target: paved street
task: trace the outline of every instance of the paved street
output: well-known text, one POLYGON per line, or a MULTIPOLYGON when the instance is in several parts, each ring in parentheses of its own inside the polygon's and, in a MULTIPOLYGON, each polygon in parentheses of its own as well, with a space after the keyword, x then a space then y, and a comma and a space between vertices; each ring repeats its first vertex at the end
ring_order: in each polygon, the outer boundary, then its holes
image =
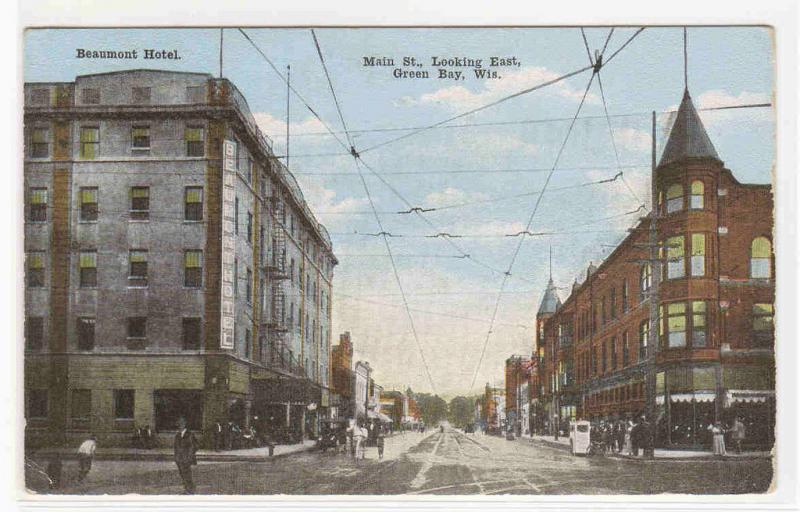
MULTIPOLYGON (((198 494, 563 494, 730 493, 764 492, 768 488, 772 473, 769 459, 637 461, 595 457, 573 457, 565 451, 533 443, 527 440, 508 441, 503 438, 449 431, 442 435, 436 431, 424 434, 408 433, 387 438, 385 459, 379 462, 376 448, 368 448, 366 460, 356 462, 344 455, 311 451, 263 462, 205 462, 194 468, 198 494)), ((145 494, 177 494, 183 492, 175 464, 163 462, 97 461, 86 481, 81 484, 75 482, 76 462, 65 464, 65 493, 110 494, 136 493, 145 494)))

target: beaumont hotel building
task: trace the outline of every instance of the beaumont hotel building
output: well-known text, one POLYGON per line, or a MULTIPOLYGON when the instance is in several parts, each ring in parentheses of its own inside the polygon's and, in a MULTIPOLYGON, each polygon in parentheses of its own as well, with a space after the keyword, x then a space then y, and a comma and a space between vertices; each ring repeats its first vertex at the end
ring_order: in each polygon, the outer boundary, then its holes
POLYGON ((319 419, 330 413, 331 285, 336 260, 327 232, 310 211, 294 178, 272 153, 271 142, 258 129, 242 95, 231 82, 206 74, 141 70, 79 76, 73 83, 25 83, 25 165, 25 396, 26 442, 33 444, 58 442, 91 432, 107 443, 126 442, 135 427, 149 425, 159 433, 174 431, 178 416, 186 416, 191 428, 208 433, 217 421, 271 429, 296 438, 315 428, 319 419))
MULTIPOLYGON (((769 445, 774 440, 775 384, 773 317, 775 292, 774 256, 772 251, 773 205, 771 185, 741 184, 722 163, 686 91, 654 176, 657 193, 657 231, 662 260, 662 272, 658 293, 658 344, 655 348, 657 445, 664 446, 703 446, 712 442, 707 427, 717 419, 729 424, 741 415, 747 428, 747 441, 769 445)), ((580 283, 577 278, 568 297, 562 304, 551 279, 537 316, 537 341, 531 374, 532 430, 552 434, 555 424, 566 430, 569 419, 612 420, 637 416, 644 413, 647 342, 649 335, 649 292, 653 282, 653 267, 649 259, 649 234, 650 216, 644 218, 598 267, 590 265, 580 283)))

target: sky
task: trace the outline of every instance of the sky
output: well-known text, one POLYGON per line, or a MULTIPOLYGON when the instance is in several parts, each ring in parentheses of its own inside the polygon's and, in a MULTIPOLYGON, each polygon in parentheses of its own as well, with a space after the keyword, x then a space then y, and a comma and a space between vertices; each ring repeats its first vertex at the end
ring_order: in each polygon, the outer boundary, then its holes
MULTIPOLYGON (((609 115, 607 120, 596 76, 570 132, 569 127, 592 75, 591 70, 428 130, 385 130, 432 125, 589 65, 580 28, 319 28, 314 30, 349 134, 344 129, 309 29, 248 28, 244 31, 283 74, 290 64, 292 85, 318 116, 293 94, 290 99, 290 165, 314 214, 329 230, 339 262, 334 277, 333 335, 350 330, 357 358, 369 361, 377 381, 386 388, 434 391, 444 396, 476 393, 486 383, 502 384, 504 360, 513 354, 530 355, 535 342, 534 318, 549 276, 549 251, 553 254, 552 276, 564 300, 574 279, 607 256, 649 204, 651 111, 657 111, 656 143, 659 156, 684 89, 683 28, 647 27, 609 62, 609 58, 637 31, 637 27, 616 27, 609 40, 600 77, 609 115), (498 71, 499 79, 476 78, 471 68, 447 68, 463 72, 463 80, 439 79, 432 57, 483 59, 482 69, 498 71), (414 58, 430 73, 429 79, 394 78, 404 56, 414 58), (368 169, 357 163, 327 130, 344 142, 349 137, 368 169), (395 66, 364 66, 364 56, 393 58, 395 66), (515 58, 519 65, 489 68, 490 57, 515 58), (431 210, 420 214, 398 214, 412 206, 431 210), (524 231, 530 219, 530 237, 508 236, 524 231), (380 231, 386 232, 393 263, 380 231), (460 238, 432 237, 445 232, 460 238), (379 230, 370 199, 383 227, 379 230), (511 276, 501 285, 512 261, 511 276)), ((137 68, 219 73, 220 29, 32 29, 25 32, 24 81, 73 81, 77 75, 137 68), (76 59, 77 50, 176 49, 181 60, 124 60, 76 59)), ((774 57, 771 31, 763 27, 689 27, 687 31, 687 85, 698 109, 773 101, 774 57)), ((771 183, 775 152, 774 108, 699 112, 710 137, 726 167, 742 182, 771 183)), ((223 37, 223 76, 233 81, 245 97, 260 127, 273 140, 275 155, 285 155, 286 85, 238 29, 226 28, 223 37)), ((595 27, 584 29, 591 54, 602 49, 611 29, 595 27)))

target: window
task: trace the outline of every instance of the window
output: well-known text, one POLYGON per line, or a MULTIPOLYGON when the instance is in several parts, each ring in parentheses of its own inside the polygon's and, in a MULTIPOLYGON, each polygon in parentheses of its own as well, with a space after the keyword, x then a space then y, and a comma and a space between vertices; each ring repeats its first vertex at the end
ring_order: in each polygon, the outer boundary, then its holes
POLYGON ((132 102, 138 104, 149 104, 151 100, 151 87, 132 87, 132 102))
POLYGON ((190 127, 185 127, 186 154, 190 157, 203 157, 205 153, 204 148, 204 128, 200 127, 190 127))
POLYGON ((45 253, 42 251, 34 251, 27 254, 27 284, 29 288, 45 287, 45 253))
POLYGON ((628 289, 627 280, 624 280, 622 284, 622 293, 621 291, 622 298, 621 296, 622 302, 622 312, 624 313, 628 311, 628 289))
POLYGON ((49 128, 34 128, 31 130, 30 141, 30 149, 29 156, 32 158, 47 158, 49 155, 49 128))
POLYGON ((252 245, 253 225, 253 216, 252 214, 249 210, 247 213, 247 223, 246 228, 247 242, 252 245))
POLYGON ((601 298, 601 310, 602 314, 601 321, 601 325, 605 324, 605 323, 607 319, 607 315, 606 300, 605 296, 601 298))
POLYGON ((670 279, 681 278, 685 276, 684 245, 684 237, 681 236, 667 238, 667 278, 670 279))
POLYGON ((678 184, 673 184, 667 188, 667 213, 671 213, 683 210, 684 206, 684 193, 682 185, 678 184))
POLYGON ((38 351, 42 349, 44 345, 44 322, 42 317, 27 317, 26 319, 24 328, 25 332, 25 346, 27 351, 38 351))
POLYGON ((630 361, 629 343, 628 332, 624 331, 622 335, 622 366, 625 367, 629 365, 630 361))
POLYGON ((245 329, 245 336, 244 340, 245 350, 245 358, 250 358, 251 354, 251 332, 249 329, 245 329))
POLYGON ((185 255, 184 267, 185 273, 185 281, 184 285, 187 287, 198 288, 202 286, 203 254, 201 250, 186 250, 185 255))
POLYGON ((80 220, 92 222, 97 221, 98 217, 98 187, 80 187, 80 220))
POLYGON ((47 88, 37 88, 31 90, 31 98, 30 103, 33 105, 44 106, 48 106, 50 103, 50 90, 47 88))
POLYGON ((681 302, 673 303, 667 305, 668 346, 671 348, 686 346, 686 304, 681 302))
POLYGON ((203 221, 203 187, 185 187, 185 220, 192 221, 203 221))
POLYGON ((130 199, 131 203, 130 210, 130 218, 133 220, 149 220, 150 192, 150 187, 131 187, 130 192, 130 199))
POLYGON ((606 373, 607 369, 607 360, 608 356, 607 351, 607 344, 603 342, 602 347, 602 360, 601 358, 602 373, 606 373))
POLYGON ((148 284, 148 251, 138 249, 129 251, 129 276, 128 285, 135 287, 146 287, 148 284))
POLYGON ((691 183, 690 209, 704 209, 704 183, 698 180, 691 183))
POLYGON ((616 289, 612 287, 610 294, 610 315, 611 319, 615 319, 616 317, 616 289))
POLYGON ((705 301, 692 301, 692 347, 707 347, 707 306, 705 301))
POLYGON ((645 263, 640 270, 640 284, 641 300, 645 300, 647 292, 649 291, 652 285, 652 267, 650 263, 645 263))
POLYGON ((146 335, 147 317, 129 317, 127 320, 127 338, 143 339, 147 337, 146 335))
POLYGON ((183 350, 199 350, 201 345, 201 319, 193 317, 186 317, 182 319, 183 350))
POLYGON ((771 270, 771 255, 772 249, 770 240, 765 237, 757 237, 752 241, 751 246, 750 273, 750 277, 754 279, 768 279, 772 277, 771 270))
POLYGON ((100 93, 99 89, 93 88, 84 88, 81 92, 82 103, 87 104, 100 104, 100 93))
POLYGON ((190 86, 186 88, 186 102, 192 104, 205 102, 205 86, 190 86))
POLYGON ((48 199, 47 188, 32 188, 30 191, 30 196, 29 219, 33 222, 45 222, 47 219, 47 207, 48 199))
POLYGON ((95 318, 83 317, 79 317, 76 321, 77 344, 79 350, 90 351, 94 349, 95 341, 95 318))
POLYGON ((71 403, 70 411, 71 409, 71 418, 78 420, 88 420, 91 415, 91 390, 87 389, 73 389, 70 394, 71 403))
POLYGON ((239 231, 239 198, 237 197, 235 198, 234 219, 234 234, 238 235, 239 231))
POLYGON ((135 391, 132 389, 115 389, 113 392, 114 418, 118 420, 123 419, 134 419, 134 403, 135 391))
POLYGON ((752 310, 753 318, 752 322, 754 341, 760 345, 767 344, 772 341, 774 336, 773 325, 774 308, 772 304, 764 303, 758 303, 753 305, 752 310))
POLYGON ((93 250, 91 251, 81 251, 79 255, 79 281, 80 287, 97 287, 97 252, 93 250))
POLYGON ((649 320, 645 320, 640 323, 639 328, 639 360, 644 360, 647 356, 647 349, 649 338, 650 327, 649 324, 649 320))
POLYGON ((48 416, 48 389, 30 389, 28 392, 28 417, 34 419, 46 419, 48 416))
POLYGON ((248 157, 247 161, 246 172, 246 179, 248 183, 252 182, 254 167, 254 163, 252 158, 248 157))
POLYGON ((150 130, 149 126, 134 126, 131 131, 132 149, 135 151, 149 151, 150 147, 150 130))
POLYGON ((692 277, 705 276, 705 256, 706 252, 705 247, 705 235, 701 233, 696 233, 691 235, 691 260, 690 264, 691 268, 691 273, 692 277))
POLYGON ((617 368, 617 352, 616 337, 612 337, 610 344, 611 365, 611 369, 614 370, 617 368))
POLYGON ((246 292, 246 299, 248 303, 252 303, 252 281, 253 277, 252 275, 252 271, 248 266, 246 269, 246 284, 245 288, 246 292))
POLYGON ((85 159, 94 159, 97 155, 99 147, 99 127, 80 127, 80 144, 79 148, 80 158, 85 159))
POLYGON ((234 297, 238 297, 238 290, 239 286, 238 279, 238 260, 236 257, 234 260, 234 279, 233 277, 234 285, 234 297))

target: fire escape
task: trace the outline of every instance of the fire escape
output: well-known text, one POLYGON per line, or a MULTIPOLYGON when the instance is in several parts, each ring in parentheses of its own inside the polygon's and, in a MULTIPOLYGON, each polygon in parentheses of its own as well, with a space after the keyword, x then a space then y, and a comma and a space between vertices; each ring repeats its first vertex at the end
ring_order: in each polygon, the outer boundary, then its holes
POLYGON ((287 370, 291 370, 292 365, 286 343, 287 332, 291 326, 287 325, 287 319, 285 281, 290 277, 287 267, 287 234, 284 226, 286 217, 285 204, 277 197, 272 197, 270 203, 271 240, 270 249, 264 265, 270 286, 269 309, 269 314, 264 316, 267 329, 268 348, 267 363, 272 366, 287 370))

